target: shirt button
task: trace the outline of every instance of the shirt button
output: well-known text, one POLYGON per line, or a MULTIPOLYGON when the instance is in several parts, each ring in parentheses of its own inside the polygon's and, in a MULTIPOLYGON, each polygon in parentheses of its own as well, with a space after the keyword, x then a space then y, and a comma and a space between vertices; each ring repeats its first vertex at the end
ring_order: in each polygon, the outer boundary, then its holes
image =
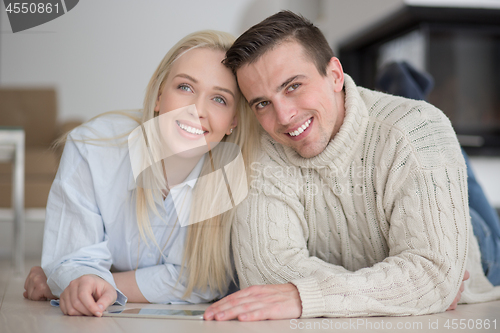
POLYGON ((152 258, 154 256, 150 253, 146 256, 148 256, 148 258, 152 258))

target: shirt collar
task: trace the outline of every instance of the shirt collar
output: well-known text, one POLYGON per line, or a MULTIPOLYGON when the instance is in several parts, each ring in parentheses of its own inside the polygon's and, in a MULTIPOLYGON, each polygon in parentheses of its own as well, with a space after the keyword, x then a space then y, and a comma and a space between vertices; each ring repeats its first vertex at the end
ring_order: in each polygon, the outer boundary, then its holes
POLYGON ((185 181, 179 184, 172 187, 171 190, 177 189, 187 185, 191 187, 192 188, 194 187, 201 172, 206 154, 204 154, 200 159, 191 172, 191 173, 187 176, 185 181))

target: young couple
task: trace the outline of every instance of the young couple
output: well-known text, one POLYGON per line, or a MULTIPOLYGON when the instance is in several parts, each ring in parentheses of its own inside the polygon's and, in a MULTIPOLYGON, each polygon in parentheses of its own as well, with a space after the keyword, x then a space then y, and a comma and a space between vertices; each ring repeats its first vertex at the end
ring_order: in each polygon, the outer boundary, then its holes
POLYGON ((209 302, 225 295, 235 267, 243 289, 211 305, 204 314, 206 320, 254 320, 328 316, 419 315, 454 309, 458 302, 476 302, 500 299, 500 290, 490 283, 499 275, 498 261, 482 270, 480 249, 482 240, 473 236, 467 198, 467 170, 451 125, 441 111, 423 102, 396 97, 358 87, 343 71, 321 32, 312 23, 290 12, 280 12, 251 28, 235 41, 225 33, 205 31, 186 36, 166 55, 150 81, 142 111, 104 114, 69 133, 59 170, 49 196, 41 267, 33 267, 26 280, 24 297, 35 300, 58 298, 62 312, 69 315, 101 315, 104 309, 115 302, 209 302), (223 159, 225 145, 237 144, 242 151, 223 159), (239 159, 248 173, 228 170, 239 159), (251 181, 247 198, 234 209, 246 193, 245 176, 251 181), (220 179, 202 180, 219 171, 220 179), (261 134, 256 119, 267 133, 261 134))

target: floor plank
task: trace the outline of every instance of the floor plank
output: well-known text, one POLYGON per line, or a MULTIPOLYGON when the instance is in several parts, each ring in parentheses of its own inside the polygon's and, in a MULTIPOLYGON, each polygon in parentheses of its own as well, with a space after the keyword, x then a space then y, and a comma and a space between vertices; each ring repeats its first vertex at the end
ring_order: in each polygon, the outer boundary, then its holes
MULTIPOLYGON (((458 306, 457 310, 426 316, 402 317, 340 318, 324 318, 270 321, 266 321, 251 323, 244 323, 235 321, 225 322, 212 322, 185 320, 120 318, 71 317, 63 315, 59 308, 53 307, 47 302, 38 302, 26 300, 22 295, 24 288, 24 276, 14 276, 10 260, 0 260, 0 289, 2 300, 0 304, 0 333, 52 333, 63 332, 67 333, 88 332, 96 333, 121 332, 145 332, 149 333, 162 332, 189 332, 218 333, 241 332, 264 333, 305 331, 309 332, 330 331, 355 331, 361 333, 374 331, 381 332, 425 332, 448 331, 459 329, 461 324, 466 325, 461 331, 474 332, 500 332, 500 301, 480 304, 458 306), (489 329, 485 328, 485 323, 489 323, 489 329), (457 327, 453 328, 454 323, 457 327)), ((130 302, 126 308, 143 307, 176 309, 180 308, 199 309, 207 308, 206 304, 186 306, 182 305, 135 304, 130 302)), ((40 260, 27 260, 25 268, 26 273, 34 265, 40 265, 40 260)))

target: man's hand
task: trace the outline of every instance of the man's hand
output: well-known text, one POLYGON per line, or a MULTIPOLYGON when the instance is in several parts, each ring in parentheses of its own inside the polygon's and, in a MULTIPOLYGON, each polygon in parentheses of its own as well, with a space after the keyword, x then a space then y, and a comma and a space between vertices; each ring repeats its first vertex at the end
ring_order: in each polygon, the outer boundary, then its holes
POLYGON ((28 299, 36 301, 45 301, 49 299, 55 299, 56 297, 52 294, 50 289, 47 283, 47 278, 43 270, 40 266, 36 266, 31 268, 30 272, 27 277, 24 286, 25 292, 24 290, 23 296, 28 299))
POLYGON ((448 311, 456 309, 456 308, 461 297, 461 294, 464 290, 464 281, 468 280, 470 275, 469 273, 466 269, 464 275, 459 291, 456 296, 454 300, 447 310, 448 311))
POLYGON ((273 285, 257 285, 246 288, 228 296, 210 306, 205 312, 204 320, 230 320, 236 318, 241 321, 253 321, 271 319, 289 319, 301 317, 302 309, 300 297, 297 288, 292 283, 273 285))
POLYGON ((103 279, 95 275, 84 275, 70 282, 69 286, 62 292, 60 299, 60 307, 63 313, 72 316, 80 315, 91 316, 93 315, 98 317, 102 316, 102 312, 110 305, 114 303, 117 297, 117 292, 113 286, 103 279))

